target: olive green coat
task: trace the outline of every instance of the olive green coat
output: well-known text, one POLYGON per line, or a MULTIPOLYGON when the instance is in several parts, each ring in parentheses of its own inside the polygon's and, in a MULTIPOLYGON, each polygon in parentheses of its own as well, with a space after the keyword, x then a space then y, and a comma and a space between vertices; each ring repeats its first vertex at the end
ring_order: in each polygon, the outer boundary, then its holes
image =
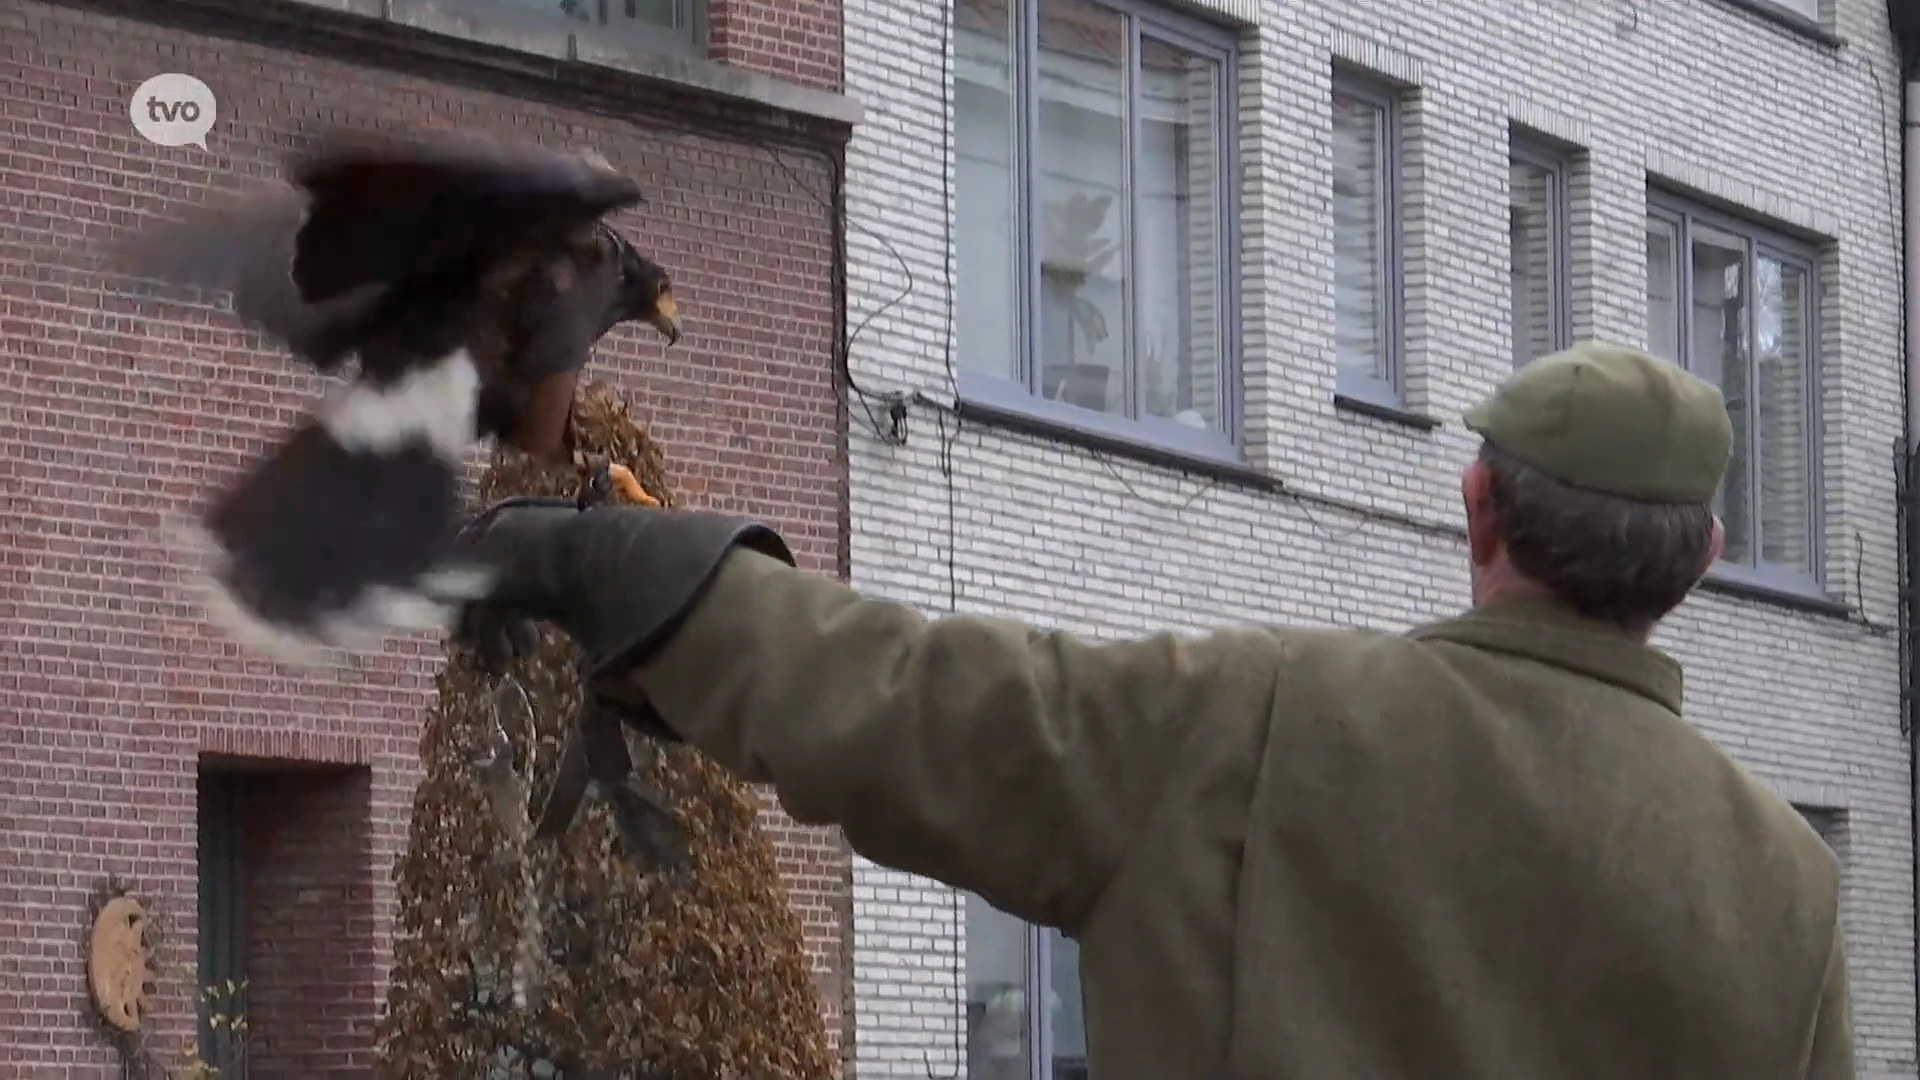
POLYGON ((1680 720, 1681 669, 1659 651, 1538 605, 1504 605, 1400 635, 1259 628, 1101 645, 1004 621, 964 617, 929 622, 907 606, 862 598, 841 584, 744 552, 734 555, 674 639, 635 675, 667 723, 728 766, 773 787, 796 820, 840 825, 854 848, 875 862, 942 880, 1080 941, 1090 1072, 1103 1080, 1222 1076, 1290 1080, 1594 1078, 1598 1080, 1833 1080, 1853 1076, 1835 858, 1802 818, 1680 720))

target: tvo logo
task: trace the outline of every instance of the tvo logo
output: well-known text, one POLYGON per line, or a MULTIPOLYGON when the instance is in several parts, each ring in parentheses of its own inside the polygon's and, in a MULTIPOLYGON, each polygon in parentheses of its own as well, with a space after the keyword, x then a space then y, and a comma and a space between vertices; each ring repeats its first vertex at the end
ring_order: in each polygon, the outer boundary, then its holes
POLYGON ((129 116, 136 131, 150 142, 163 146, 196 146, 203 150, 207 149, 205 137, 217 119, 217 104, 210 88, 195 76, 179 73, 165 73, 146 79, 135 91, 129 106, 129 116))

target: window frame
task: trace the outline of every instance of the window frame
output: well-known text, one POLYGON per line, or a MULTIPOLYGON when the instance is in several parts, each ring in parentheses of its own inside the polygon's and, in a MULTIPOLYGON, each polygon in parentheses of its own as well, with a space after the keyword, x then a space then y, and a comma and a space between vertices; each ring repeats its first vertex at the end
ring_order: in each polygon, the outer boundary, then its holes
POLYGON ((1716 0, 1721 4, 1742 14, 1750 16, 1828 49, 1838 49, 1846 46, 1846 41, 1838 35, 1834 25, 1835 13, 1834 0, 1817 0, 1817 15, 1810 17, 1790 6, 1790 0, 1716 0))
POLYGON ((610 38, 645 45, 660 45, 684 49, 704 49, 707 42, 707 17, 710 0, 674 0, 677 19, 684 18, 684 25, 673 30, 622 17, 617 23, 611 16, 610 9, 623 0, 586 0, 599 8, 600 22, 586 24, 595 32, 606 35, 610 38))
POLYGON ((610 43, 633 46, 657 53, 705 55, 708 39, 710 0, 674 0, 678 12, 685 16, 685 27, 668 29, 625 18, 613 19, 610 10, 622 0, 579 0, 597 14, 593 21, 582 21, 561 10, 556 0, 547 11, 510 0, 457 0, 453 8, 470 13, 485 22, 490 15, 530 26, 548 25, 566 27, 572 32, 610 43))
MULTIPOLYGON (((1376 277, 1386 291, 1383 341, 1388 378, 1351 379, 1335 365, 1335 397, 1397 411, 1406 409, 1406 249, 1403 175, 1406 163, 1404 89, 1382 78, 1336 63, 1327 102, 1330 133, 1335 95, 1350 96, 1382 110, 1379 188, 1383 202, 1382 266, 1376 267, 1376 277)), ((1328 160, 1329 234, 1336 268, 1338 234, 1332 222, 1333 141, 1330 135, 1328 160)), ((1337 307, 1332 328, 1337 335, 1337 307)))
POLYGON ((1823 24, 1827 16, 1827 5, 1825 0, 1813 0, 1814 11, 1810 14, 1797 9, 1791 0, 1761 0, 1764 2, 1783 11, 1789 15, 1806 21, 1817 26, 1823 24))
MULTIPOLYGON (((1083 0, 1120 14, 1127 20, 1127 139, 1123 180, 1129 195, 1123 207, 1123 221, 1133 221, 1140 197, 1134 174, 1141 132, 1139 37, 1150 36, 1217 62, 1221 78, 1216 123, 1220 314, 1219 428, 1195 429, 1170 418, 1111 414, 1045 399, 1040 392, 1042 365, 1037 362, 1042 276, 1036 235, 1037 158, 1032 149, 1041 111, 1036 69, 1042 0, 1009 0, 1018 17, 1011 43, 1014 108, 1011 166, 1016 172, 1012 213, 1015 223, 1015 379, 960 369, 955 373, 962 402, 1031 421, 1042 429, 1147 447, 1183 457, 1240 465, 1245 461, 1243 346, 1241 327, 1240 146, 1240 39, 1233 30, 1139 0, 1083 0)), ((1123 305, 1126 318, 1137 323, 1140 315, 1131 290, 1139 279, 1140 253, 1129 228, 1124 234, 1127 274, 1123 305)), ((1132 396, 1138 397, 1137 356, 1127 355, 1123 373, 1132 396)), ((949 137, 948 153, 958 153, 958 135, 949 137)), ((957 91, 951 91, 950 108, 957 107, 957 91)), ((957 215, 957 201, 946 210, 957 215)))
MULTIPOLYGON (((1056 1045, 1058 1033, 1050 1009, 1054 980, 1056 930, 1033 924, 1025 924, 1028 954, 1026 995, 1029 1066, 1032 1076, 1052 1079, 1057 1063, 1056 1045)), ((1080 1021, 1084 1027, 1085 1017, 1083 1007, 1080 1021)))
MULTIPOLYGON (((1513 132, 1509 140, 1509 177, 1513 164, 1523 164, 1546 170, 1550 175, 1551 190, 1548 201, 1549 226, 1551 250, 1549 259, 1552 290, 1550 352, 1567 349, 1573 345, 1572 228, 1572 207, 1571 184, 1573 165, 1572 155, 1540 139, 1513 132)), ((1510 312, 1510 348, 1516 370, 1529 361, 1520 359, 1520 323, 1516 312, 1510 312)), ((1509 186, 1508 205, 1511 213, 1512 194, 1509 186)))
POLYGON ((1813 0, 1814 11, 1811 15, 1796 8, 1792 0, 1744 0, 1749 4, 1776 13, 1780 16, 1806 27, 1825 32, 1831 17, 1831 7, 1828 0, 1813 0))
MULTIPOLYGON (((1022 1011, 1022 1041, 1028 1077, 1052 1078, 1057 1064, 1058 1029, 1050 1010, 1060 942, 1072 942, 1056 929, 1025 921, 993 906, 976 893, 961 891, 958 895, 964 916, 973 901, 978 901, 1009 927, 1018 927, 1022 961, 1020 971, 1024 1007, 1022 1011)), ((974 1034, 970 1020, 963 1017, 964 1042, 970 1045, 974 1034)), ((963 934, 975 933, 975 928, 969 916, 963 919, 963 934)), ((962 1052, 962 1065, 971 1066, 970 1049, 962 1052)), ((1084 1029, 1085 1013, 1083 997, 1080 1003, 1079 1019, 1084 1029)), ((963 1000, 970 997, 971 985, 962 987, 963 1000)), ((963 1014, 971 1005, 970 999, 963 1004, 963 1014)), ((964 936, 960 947, 965 951, 964 936)))
POLYGON ((1849 810, 1839 806, 1793 801, 1794 808, 1827 846, 1845 874, 1850 855, 1851 843, 1851 816, 1849 810))
MULTIPOLYGON (((1754 564, 1734 562, 1722 556, 1709 571, 1709 578, 1771 592, 1826 600, 1826 510, 1822 468, 1825 444, 1822 423, 1822 383, 1824 335, 1820 301, 1822 257, 1817 244, 1790 236, 1757 220, 1656 187, 1648 187, 1645 219, 1662 221, 1674 228, 1676 237, 1675 326, 1683 370, 1692 370, 1692 231, 1694 222, 1746 241, 1747 281, 1753 281, 1755 260, 1762 254, 1801 271, 1806 278, 1806 349, 1807 499, 1810 574, 1761 561, 1759 473, 1761 434, 1756 405, 1748 426, 1747 443, 1750 483, 1754 486, 1754 564)), ((1748 319, 1748 386, 1758 388, 1758 319, 1748 319)))

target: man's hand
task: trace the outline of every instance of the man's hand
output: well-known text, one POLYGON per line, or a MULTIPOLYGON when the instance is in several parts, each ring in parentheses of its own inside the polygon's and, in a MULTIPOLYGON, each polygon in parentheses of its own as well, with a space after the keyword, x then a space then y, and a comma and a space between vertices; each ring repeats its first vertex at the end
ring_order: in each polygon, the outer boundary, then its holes
POLYGON ((610 681, 629 670, 660 646, 695 603, 734 546, 745 546, 793 565, 793 557, 778 533, 755 521, 706 513, 625 505, 600 505, 584 511, 572 499, 519 497, 497 502, 462 530, 456 541, 464 557, 496 575, 487 597, 469 604, 455 635, 491 671, 498 671, 539 646, 532 622, 550 621, 574 638, 587 655, 587 676, 594 682, 610 681))
POLYGON ((496 677, 540 647, 537 621, 551 621, 572 637, 586 654, 582 702, 535 834, 553 837, 568 828, 591 787, 609 798, 624 842, 634 856, 651 867, 673 848, 676 825, 671 814, 633 791, 628 784, 631 767, 621 726, 666 742, 682 741, 625 675, 668 638, 737 544, 793 562, 782 540, 764 525, 716 516, 629 505, 588 505, 567 498, 514 498, 495 504, 461 531, 455 541, 464 557, 495 575, 487 596, 468 605, 456 629, 456 641, 473 652, 485 671, 496 677))
POLYGON ((467 605, 454 631, 454 641, 470 650, 487 675, 500 677, 514 661, 532 655, 540 645, 539 621, 556 618, 562 611, 563 582, 544 580, 539 570, 542 562, 540 549, 553 544, 567 514, 582 513, 574 500, 532 496, 503 499, 464 527, 455 540, 466 558, 483 566, 496 575, 488 597, 467 605))
POLYGON ((513 662, 533 655, 539 649, 540 635, 538 621, 509 610, 483 604, 470 604, 463 613, 454 632, 454 639, 473 653, 482 671, 494 678, 504 675, 513 662))

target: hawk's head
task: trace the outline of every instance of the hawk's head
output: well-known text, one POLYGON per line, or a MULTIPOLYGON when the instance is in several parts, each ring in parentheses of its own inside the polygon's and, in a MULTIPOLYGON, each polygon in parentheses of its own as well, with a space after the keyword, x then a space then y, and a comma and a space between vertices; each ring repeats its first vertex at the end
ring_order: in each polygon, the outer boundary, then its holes
POLYGON ((671 345, 677 343, 681 335, 670 277, 665 269, 639 253, 618 230, 602 223, 602 227, 613 249, 620 271, 620 278, 612 311, 602 332, 620 322, 644 321, 659 331, 671 345))

